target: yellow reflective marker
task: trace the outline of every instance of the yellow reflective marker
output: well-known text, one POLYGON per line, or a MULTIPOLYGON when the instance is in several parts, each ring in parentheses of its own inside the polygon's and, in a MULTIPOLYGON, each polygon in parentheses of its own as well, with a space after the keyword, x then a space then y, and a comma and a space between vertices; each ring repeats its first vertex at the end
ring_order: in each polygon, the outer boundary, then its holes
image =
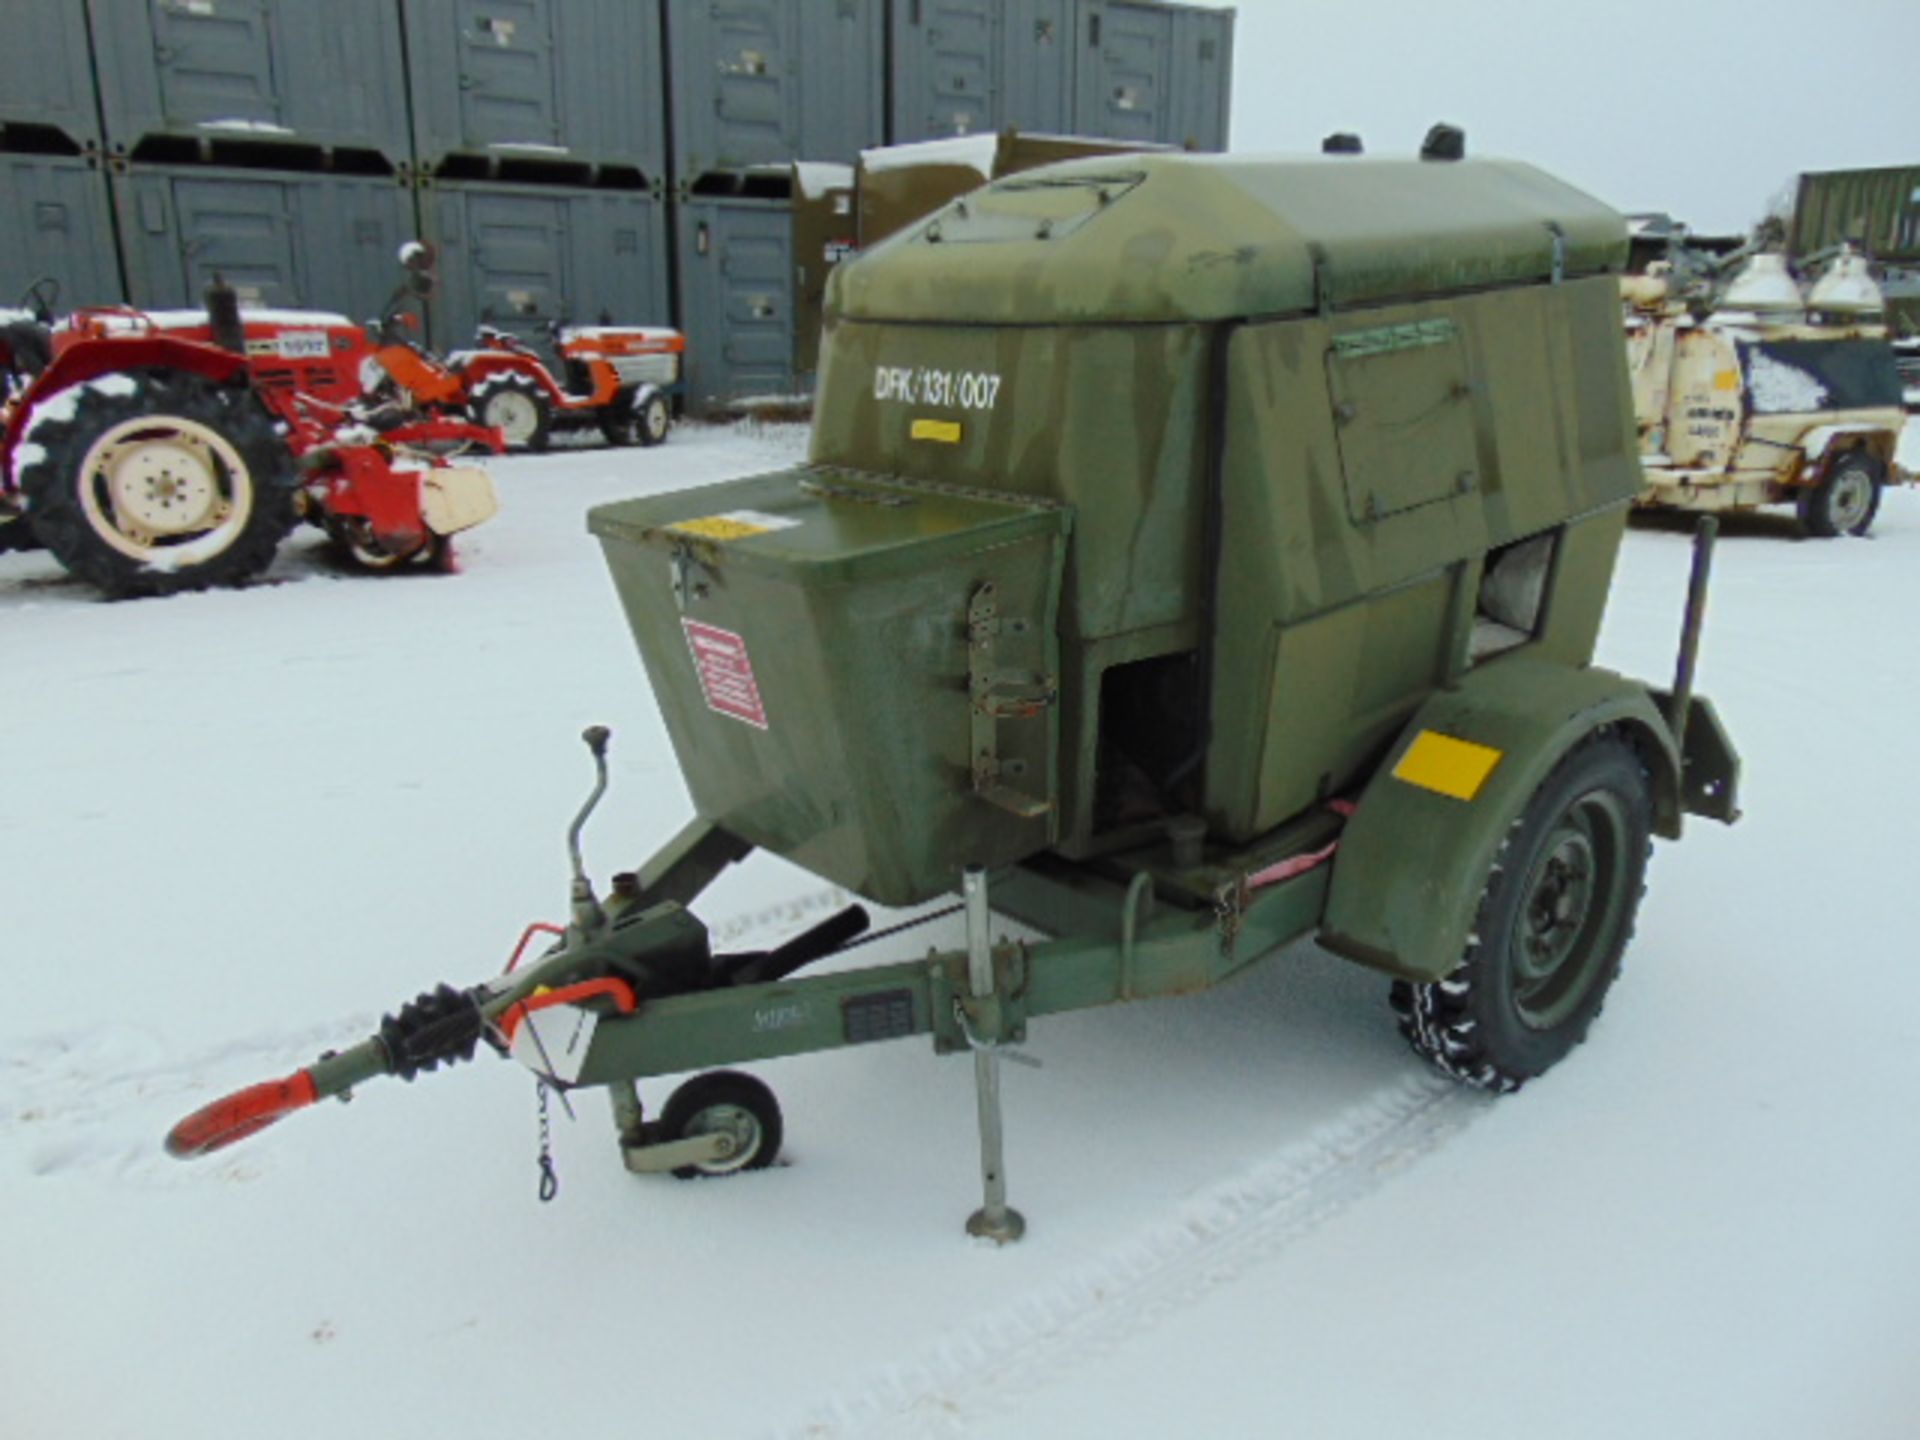
POLYGON ((765 533, 770 527, 751 523, 728 516, 711 516, 676 522, 667 527, 672 530, 714 540, 734 540, 765 533))
POLYGON ((962 427, 959 422, 920 418, 913 420, 910 429, 910 438, 914 440, 928 440, 951 444, 958 444, 962 437, 962 427))
POLYGON ((1737 391, 1741 388, 1740 373, 1736 370, 1720 370, 1715 373, 1713 384, 1716 390, 1724 392, 1732 392, 1737 391))
POLYGON ((1463 801, 1473 801, 1503 755, 1502 751, 1423 729, 1416 737, 1392 772, 1394 778, 1463 801))

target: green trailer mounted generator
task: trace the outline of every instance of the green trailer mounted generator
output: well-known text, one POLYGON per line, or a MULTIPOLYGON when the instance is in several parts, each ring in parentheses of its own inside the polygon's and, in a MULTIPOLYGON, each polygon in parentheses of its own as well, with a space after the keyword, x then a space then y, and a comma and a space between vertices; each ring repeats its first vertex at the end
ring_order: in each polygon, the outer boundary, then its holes
POLYGON ((997 1063, 1039 1016, 1215 985, 1302 935, 1383 974, 1412 1047, 1461 1081, 1503 1092, 1545 1071, 1583 1038, 1620 963, 1653 836, 1678 837, 1684 814, 1735 818, 1738 761, 1718 718, 1691 687, 1712 530, 1705 521, 1671 689, 1658 690, 1590 663, 1628 510, 1642 483, 1617 308, 1626 229, 1614 212, 1528 165, 1491 160, 1275 159, 1129 153, 1048 166, 987 184, 840 267, 831 284, 810 460, 789 470, 603 506, 590 513, 698 813, 668 848, 595 893, 574 844, 572 921, 547 954, 508 975, 419 997, 359 1046, 204 1109, 174 1129, 170 1149, 197 1154, 375 1074, 414 1074, 493 1043, 557 1085, 607 1086, 627 1166, 693 1175, 764 1166, 779 1148, 780 1111, 763 1083, 733 1069, 697 1076, 650 1117, 634 1084, 644 1078, 913 1035, 976 1060, 987 1198, 969 1227, 1003 1240, 1019 1233, 1000 1158, 997 1063), (911 907, 963 895, 967 949, 902 963, 794 974, 844 948, 868 923, 857 906, 770 953, 716 954, 690 907, 717 873, 767 849, 881 906, 911 907), (994 940, 992 911, 1048 938, 994 940))

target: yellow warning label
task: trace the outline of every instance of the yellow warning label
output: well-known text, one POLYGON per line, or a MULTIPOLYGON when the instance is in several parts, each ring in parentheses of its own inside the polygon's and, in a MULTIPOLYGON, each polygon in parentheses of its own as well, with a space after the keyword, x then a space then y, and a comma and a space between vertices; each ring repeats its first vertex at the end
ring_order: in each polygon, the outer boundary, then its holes
POLYGON ((958 444, 963 436, 960 422, 921 418, 911 421, 910 438, 914 440, 927 440, 950 444, 958 444))
POLYGON ((1393 770, 1393 778, 1463 801, 1472 801, 1504 754, 1499 750, 1423 729, 1417 736, 1393 770))
POLYGON ((1735 392, 1741 388, 1740 376, 1737 370, 1726 369, 1716 371, 1714 378, 1714 388, 1719 391, 1726 392, 1735 392))
POLYGON ((771 528, 730 516, 720 515, 675 522, 666 528, 714 540, 734 540, 765 533, 771 528))

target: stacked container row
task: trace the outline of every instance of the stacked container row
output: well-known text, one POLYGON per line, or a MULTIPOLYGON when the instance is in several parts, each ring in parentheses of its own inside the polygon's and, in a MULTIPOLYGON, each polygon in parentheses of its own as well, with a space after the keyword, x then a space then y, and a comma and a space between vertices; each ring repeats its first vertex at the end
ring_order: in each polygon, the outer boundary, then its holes
POLYGON ((1215 150, 1226 149, 1234 11, 1114 0, 892 0, 892 102, 889 129, 893 144, 1014 127, 1033 133, 1069 134, 1215 150))

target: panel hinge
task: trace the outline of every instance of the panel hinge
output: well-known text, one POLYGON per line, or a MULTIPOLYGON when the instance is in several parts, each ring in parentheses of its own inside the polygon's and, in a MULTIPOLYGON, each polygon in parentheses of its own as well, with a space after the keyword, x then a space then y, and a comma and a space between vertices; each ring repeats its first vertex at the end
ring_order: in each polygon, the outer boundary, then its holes
POLYGON ((971 714, 971 775, 973 791, 986 801, 1024 819, 1039 818, 1054 809, 1052 800, 1031 795, 1007 783, 1025 773, 1023 761, 1001 759, 999 753, 999 723, 1003 721, 1040 718, 1057 701, 1058 679, 1043 672, 995 669, 998 640, 1002 635, 1017 636, 1031 632, 1031 621, 1000 618, 995 583, 986 581, 975 590, 968 607, 969 695, 971 714))

